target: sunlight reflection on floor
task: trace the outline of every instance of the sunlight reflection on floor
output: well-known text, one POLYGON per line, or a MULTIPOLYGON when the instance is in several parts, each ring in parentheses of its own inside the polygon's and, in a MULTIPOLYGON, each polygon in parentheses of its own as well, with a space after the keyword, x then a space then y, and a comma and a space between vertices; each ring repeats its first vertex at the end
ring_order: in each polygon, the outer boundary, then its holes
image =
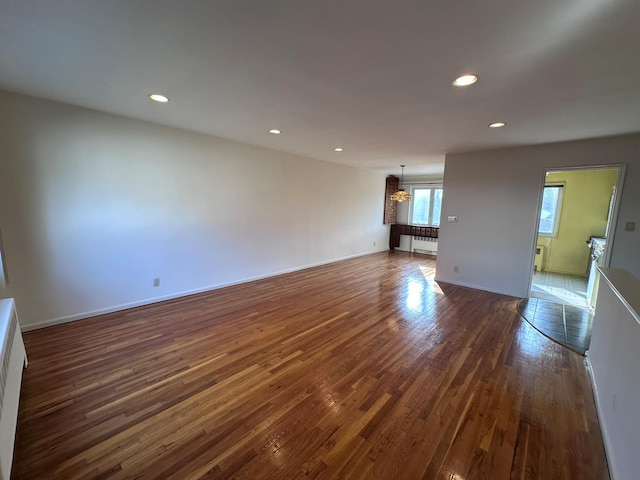
POLYGON ((444 294, 440 287, 435 280, 435 268, 431 267, 424 266, 420 266, 420 269, 425 279, 428 283, 433 291, 439 294, 444 294))
POLYGON ((579 307, 590 307, 585 296, 578 293, 575 293, 563 288, 538 285, 533 284, 531 292, 531 297, 548 300, 579 307))
POLYGON ((590 306, 586 295, 587 287, 587 281, 586 277, 577 276, 544 271, 535 271, 531 288, 531 297, 538 298, 564 304, 587 308, 590 306))
POLYGON ((547 340, 540 336, 538 331, 534 329, 534 327, 523 321, 517 332, 515 340, 515 344, 519 349, 521 355, 528 358, 536 358, 540 357, 544 350, 544 344, 547 340))

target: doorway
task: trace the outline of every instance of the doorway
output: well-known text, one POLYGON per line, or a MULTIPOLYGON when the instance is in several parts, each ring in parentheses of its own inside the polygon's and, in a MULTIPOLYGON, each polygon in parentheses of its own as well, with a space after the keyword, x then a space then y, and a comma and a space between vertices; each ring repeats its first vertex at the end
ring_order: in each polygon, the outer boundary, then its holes
POLYGON ((546 335, 582 353, 588 348, 599 280, 597 266, 607 266, 609 261, 623 170, 622 166, 611 166, 550 169, 546 171, 541 196, 538 226, 535 244, 534 268, 532 272, 530 294, 523 308, 526 312, 525 318, 536 328, 546 335))
POLYGON ((536 239, 534 268, 532 273, 531 296, 578 307, 591 308, 595 307, 595 295, 597 291, 597 266, 607 265, 613 230, 613 222, 619 178, 621 173, 621 167, 584 167, 572 169, 554 169, 546 171, 540 206, 540 217, 536 239))

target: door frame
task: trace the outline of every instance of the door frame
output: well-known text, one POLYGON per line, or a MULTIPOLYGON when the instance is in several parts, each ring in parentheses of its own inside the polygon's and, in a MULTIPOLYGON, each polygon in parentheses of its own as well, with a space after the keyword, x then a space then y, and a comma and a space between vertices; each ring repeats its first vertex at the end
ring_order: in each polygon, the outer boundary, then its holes
POLYGON ((616 179, 613 203, 613 207, 608 219, 608 230, 609 234, 606 244, 604 254, 604 266, 609 267, 616 233, 623 186, 626 173, 626 163, 616 163, 614 164, 606 164, 588 165, 547 167, 542 172, 539 188, 537 205, 535 229, 532 241, 531 257, 530 262, 530 273, 528 291, 528 296, 530 297, 533 284, 535 253, 537 247, 537 243, 540 220, 543 192, 546 181, 547 172, 611 169, 617 169, 618 173, 616 179))

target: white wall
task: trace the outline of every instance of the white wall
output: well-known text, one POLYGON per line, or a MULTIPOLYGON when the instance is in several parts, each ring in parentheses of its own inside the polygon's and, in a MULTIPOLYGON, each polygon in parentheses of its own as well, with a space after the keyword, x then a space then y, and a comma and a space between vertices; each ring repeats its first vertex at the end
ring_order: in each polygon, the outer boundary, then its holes
MULTIPOLYGON (((410 202, 397 202, 397 208, 396 223, 401 224, 409 224, 409 218, 410 202)), ((411 243, 411 237, 407 235, 400 235, 400 246, 396 249, 404 251, 410 251, 411 243)))
POLYGON ((447 155, 445 167, 442 218, 457 214, 459 223, 441 222, 437 268, 437 279, 443 281, 520 297, 528 295, 540 193, 545 169, 589 165, 605 165, 626 163, 627 167, 610 266, 625 268, 640 277, 640 135, 631 135, 464 154, 447 155), (633 221, 638 225, 635 232, 624 232, 624 223, 633 221), (458 273, 454 273, 454 266, 458 266, 458 273))
POLYGON ((624 270, 612 269, 603 269, 604 278, 600 280, 597 304, 593 322, 593 330, 588 355, 600 425, 605 443, 612 480, 636 479, 640 470, 640 415, 638 415, 638 399, 640 395, 640 350, 638 346, 640 342, 640 281, 624 270))
POLYGON ((388 248, 389 227, 382 224, 385 175, 319 161, 57 103, 0 91, 0 224, 10 285, 0 292, 0 297, 15 297, 22 325, 27 327, 67 320, 264 276, 388 248), (153 288, 155 278, 160 277, 161 287, 153 288))

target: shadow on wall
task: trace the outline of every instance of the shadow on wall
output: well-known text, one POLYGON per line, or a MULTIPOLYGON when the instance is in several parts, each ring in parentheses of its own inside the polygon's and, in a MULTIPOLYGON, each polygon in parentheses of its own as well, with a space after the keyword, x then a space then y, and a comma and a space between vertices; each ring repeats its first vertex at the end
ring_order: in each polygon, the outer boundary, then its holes
POLYGON ((618 169, 589 169, 568 171, 548 172, 546 179, 546 186, 562 186, 557 213, 557 224, 550 234, 538 233, 537 244, 539 253, 535 263, 539 270, 572 275, 587 276, 590 258, 590 251, 586 244, 591 236, 605 237, 610 204, 618 173, 618 169))

